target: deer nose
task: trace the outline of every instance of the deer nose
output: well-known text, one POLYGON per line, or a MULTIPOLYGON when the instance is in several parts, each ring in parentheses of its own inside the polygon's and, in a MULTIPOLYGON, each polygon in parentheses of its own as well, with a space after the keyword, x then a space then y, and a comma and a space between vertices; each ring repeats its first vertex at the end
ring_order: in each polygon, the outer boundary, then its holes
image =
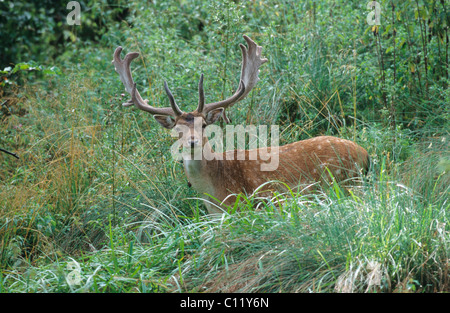
POLYGON ((188 144, 192 147, 190 148, 193 148, 198 145, 199 141, 195 136, 191 136, 192 137, 188 140, 188 144))

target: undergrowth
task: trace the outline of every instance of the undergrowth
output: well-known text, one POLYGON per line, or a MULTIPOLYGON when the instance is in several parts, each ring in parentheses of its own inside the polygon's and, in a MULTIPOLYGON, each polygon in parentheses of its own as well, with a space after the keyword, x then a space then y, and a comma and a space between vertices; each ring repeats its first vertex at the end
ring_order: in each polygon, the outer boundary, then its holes
MULTIPOLYGON (((318 1, 276 1, 270 5, 262 1, 247 2, 190 0, 178 2, 133 2, 112 7, 107 0, 93 9, 84 22, 99 20, 99 8, 108 7, 112 15, 88 29, 102 29, 93 35, 73 29, 65 35, 69 41, 51 48, 56 57, 40 56, 33 60, 17 60, 16 65, 4 64, 0 86, 0 148, 16 153, 21 159, 0 152, 0 292, 449 292, 449 223, 448 72, 448 28, 442 28, 450 11, 438 1, 404 1, 393 8, 386 4, 384 24, 377 28, 367 26, 365 4, 318 1), (241 195, 241 202, 222 215, 207 216, 198 194, 188 187, 182 165, 171 158, 169 150, 173 140, 149 115, 120 105, 128 99, 110 62, 114 48, 121 44, 126 52, 139 51, 142 56, 133 63, 138 90, 155 106, 168 106, 161 82, 167 80, 182 109, 187 111, 197 105, 197 86, 200 73, 204 73, 207 102, 226 98, 235 90, 240 69, 238 45, 244 33, 261 45, 269 62, 261 67, 260 80, 250 95, 228 112, 234 124, 280 124, 281 144, 324 134, 353 140, 368 150, 372 167, 360 185, 345 191, 336 185, 310 196, 288 193, 261 200, 258 195, 241 195), (120 23, 109 22, 109 18, 120 19, 120 23)), ((38 44, 15 56, 29 55, 43 49, 38 44)), ((43 29, 62 27, 51 23, 43 29)))

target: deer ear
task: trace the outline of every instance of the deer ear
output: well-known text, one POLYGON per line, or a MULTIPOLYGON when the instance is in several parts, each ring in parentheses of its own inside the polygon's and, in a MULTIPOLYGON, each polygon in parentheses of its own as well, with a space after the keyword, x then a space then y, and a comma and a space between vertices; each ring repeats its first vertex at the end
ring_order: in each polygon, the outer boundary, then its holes
POLYGON ((208 112, 206 116, 205 120, 207 124, 208 125, 212 124, 218 120, 222 115, 224 111, 224 108, 222 107, 215 109, 208 112))
POLYGON ((168 129, 172 129, 175 125, 176 124, 174 119, 170 116, 166 115, 156 115, 158 114, 154 115, 153 116, 159 124, 168 129))

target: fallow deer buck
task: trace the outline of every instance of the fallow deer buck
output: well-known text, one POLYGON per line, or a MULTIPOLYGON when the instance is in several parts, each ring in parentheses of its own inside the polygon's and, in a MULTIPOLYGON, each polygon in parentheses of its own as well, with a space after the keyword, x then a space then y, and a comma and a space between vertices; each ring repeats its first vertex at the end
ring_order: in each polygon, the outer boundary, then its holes
MULTIPOLYGON (((170 107, 159 108, 149 105, 147 100, 142 99, 133 80, 130 68, 130 62, 139 56, 137 52, 128 53, 123 60, 120 56, 122 50, 120 46, 115 50, 113 63, 127 91, 132 98, 122 106, 134 106, 149 113, 164 127, 178 131, 184 147, 190 148, 190 153, 184 155, 184 168, 189 182, 202 196, 209 213, 221 212, 235 201, 234 195, 242 193, 252 193, 265 182, 282 181, 293 190, 302 191, 313 185, 329 181, 331 175, 338 182, 359 177, 361 171, 368 169, 369 157, 365 149, 351 141, 329 136, 321 136, 285 145, 265 148, 266 156, 262 157, 265 153, 257 153, 257 159, 248 158, 253 150, 245 150, 245 160, 235 158, 239 151, 213 152, 204 130, 206 126, 212 124, 221 117, 228 123, 225 110, 246 97, 258 81, 259 67, 266 62, 267 58, 261 58, 262 47, 257 45, 253 40, 244 35, 248 48, 241 44, 242 62, 240 82, 236 92, 230 98, 217 102, 206 104, 203 87, 203 74, 201 75, 198 88, 199 98, 197 109, 188 113, 181 111, 165 81, 164 87, 169 99, 170 107), (261 165, 268 162, 267 152, 273 156, 276 152, 279 159, 278 168, 269 171, 261 169, 261 165), (203 156, 199 159, 192 159, 192 155, 199 149, 210 152, 209 157, 203 156), (194 127, 196 123, 202 127, 194 127)), ((282 188, 283 184, 267 183, 266 187, 272 190, 282 188)))

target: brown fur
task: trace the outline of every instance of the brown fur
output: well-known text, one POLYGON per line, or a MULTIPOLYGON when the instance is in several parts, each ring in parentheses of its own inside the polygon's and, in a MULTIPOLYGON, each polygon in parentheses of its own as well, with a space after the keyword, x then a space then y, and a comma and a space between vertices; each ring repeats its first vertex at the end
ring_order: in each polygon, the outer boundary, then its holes
MULTIPOLYGON (((330 181, 330 171, 336 181, 339 182, 358 177, 362 170, 367 170, 369 163, 368 151, 351 141, 329 136, 320 136, 279 147, 279 167, 273 171, 261 171, 261 164, 269 161, 264 161, 259 158, 255 161, 249 158, 250 151, 244 151, 246 160, 237 160, 237 150, 222 153, 222 160, 199 160, 194 171, 185 165, 186 174, 193 187, 207 199, 206 203, 209 213, 217 212, 221 210, 207 201, 217 204, 219 203, 211 199, 208 194, 225 205, 232 205, 236 199, 234 195, 241 193, 251 194, 264 183, 275 180, 285 183, 292 189, 296 191, 303 191, 311 189, 311 186, 317 183, 321 184, 330 181), (231 154, 234 158, 230 159, 231 154)), ((285 190, 282 184, 272 183, 262 187, 262 191, 285 190)), ((206 138, 202 139, 208 144, 206 138)))

